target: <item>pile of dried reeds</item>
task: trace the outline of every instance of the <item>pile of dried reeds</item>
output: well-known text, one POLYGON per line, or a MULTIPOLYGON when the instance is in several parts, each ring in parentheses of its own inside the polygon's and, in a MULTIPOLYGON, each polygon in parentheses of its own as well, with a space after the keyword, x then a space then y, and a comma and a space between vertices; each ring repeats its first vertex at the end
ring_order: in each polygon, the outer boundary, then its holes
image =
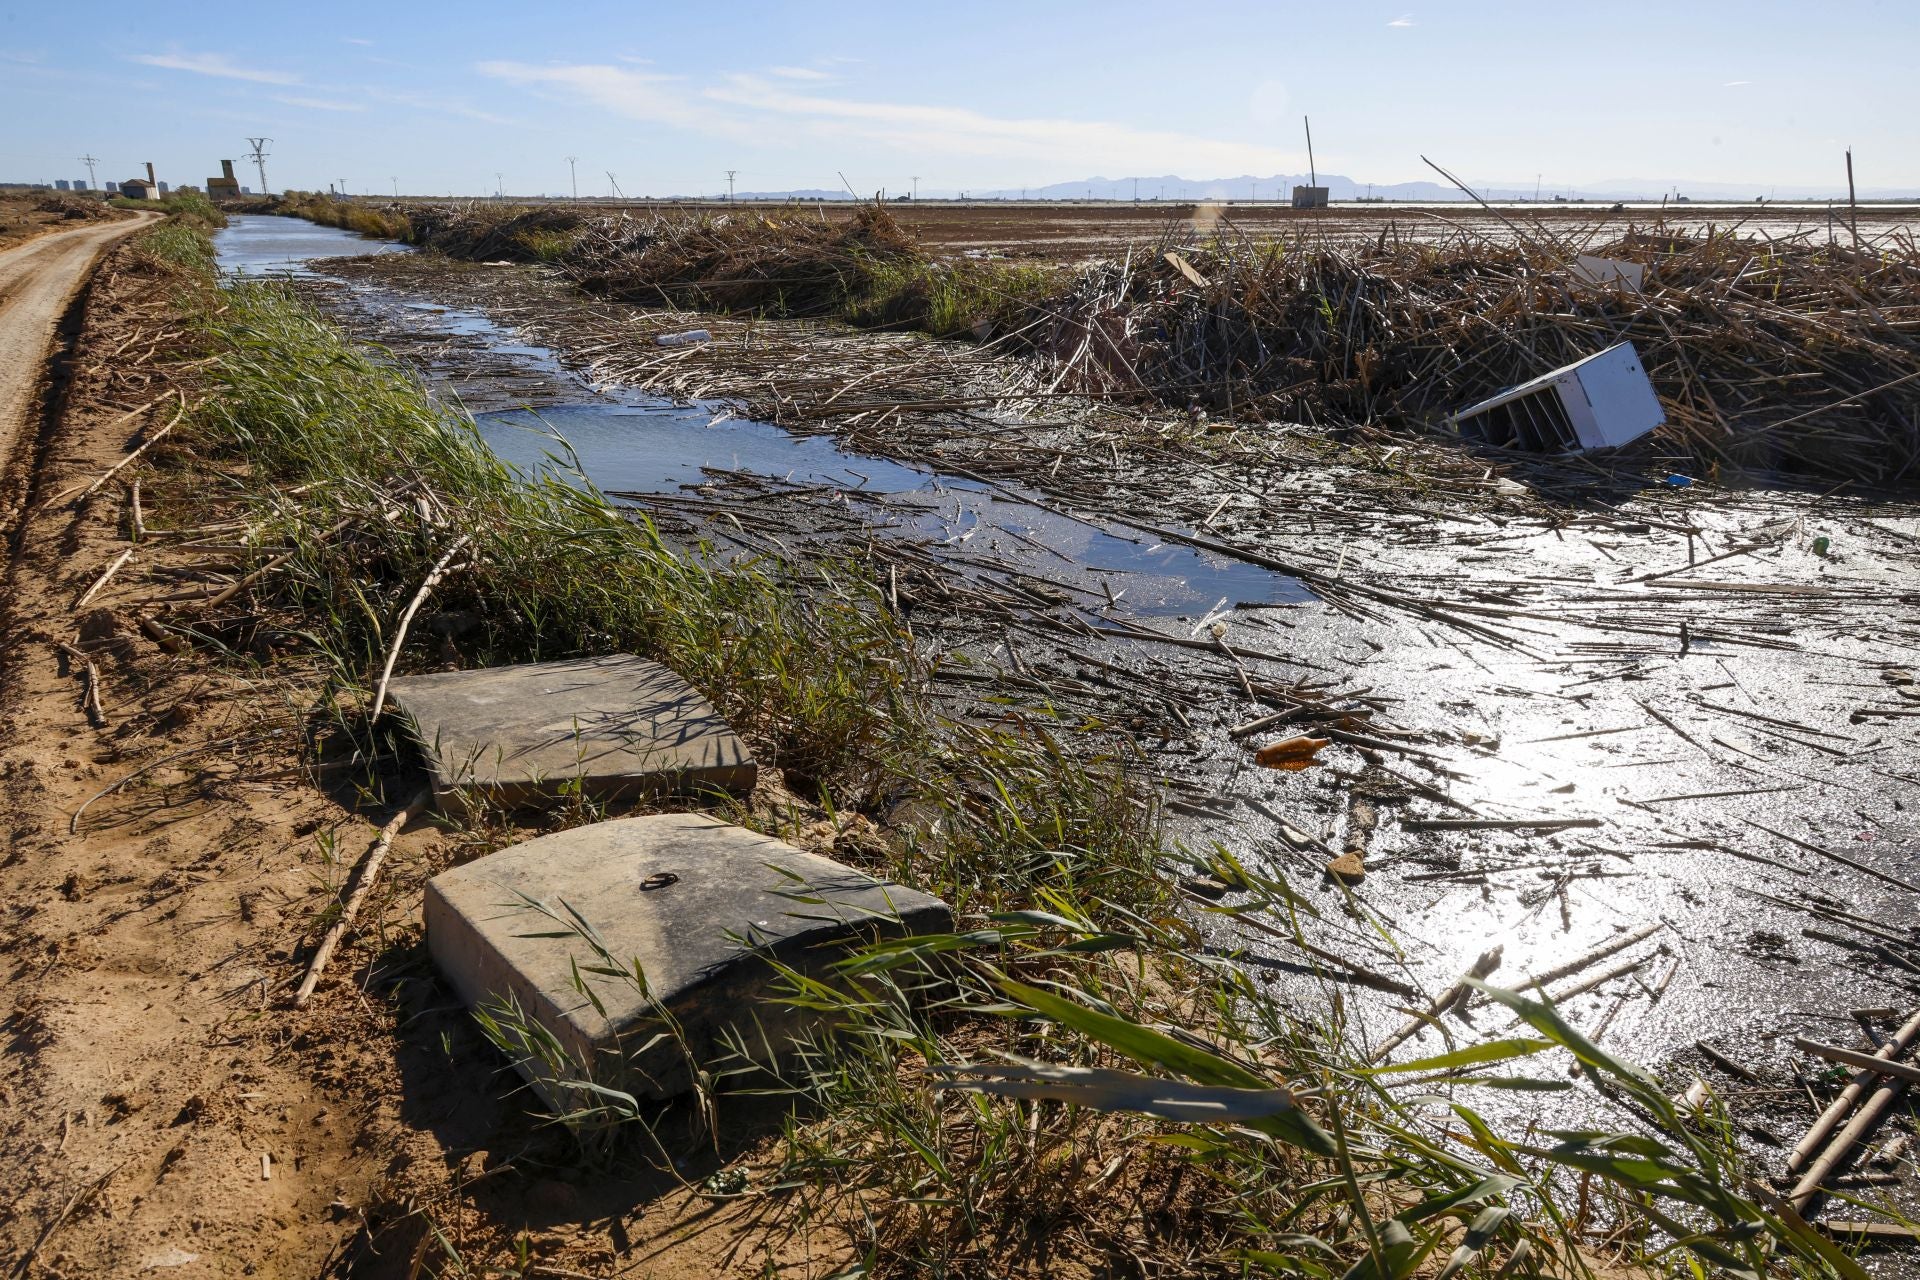
POLYGON ((1056 301, 1040 346, 1062 364, 1065 384, 1105 393, 1141 392, 1245 416, 1339 423, 1433 424, 1475 400, 1627 339, 1635 343, 1668 414, 1664 436, 1709 466, 1792 472, 1870 484, 1912 482, 1920 454, 1920 258, 1913 248, 1869 254, 1835 244, 1778 243, 1720 233, 1691 238, 1655 228, 1594 250, 1649 267, 1643 290, 1590 283, 1569 269, 1577 248, 1569 242, 1522 237, 1504 245, 1461 239, 1447 245, 1380 243, 1362 248, 1216 241, 1195 248, 1169 239, 1146 253, 1084 273, 1070 297, 1056 301))
POLYGON ((838 314, 866 291, 874 268, 890 262, 919 260, 919 248, 883 208, 863 208, 850 219, 832 222, 754 212, 603 219, 582 231, 567 259, 567 271, 580 286, 598 295, 651 304, 667 300, 680 306, 759 311, 794 316, 838 314))
POLYGON ((1868 485, 1913 484, 1920 466, 1920 252, 1910 240, 1884 240, 1871 252, 1799 236, 1780 241, 1727 230, 1688 235, 1658 222, 1644 231, 1564 233, 1509 224, 1500 240, 1464 229, 1446 243, 1403 241, 1385 231, 1373 245, 1196 237, 1187 223, 1172 224, 1160 241, 1070 277, 997 263, 937 263, 877 204, 836 222, 783 211, 582 213, 572 208, 472 204, 395 206, 412 242, 468 259, 548 260, 589 293, 650 306, 838 318, 866 325, 985 337, 1054 363, 1053 389, 1199 406, 1242 419, 1443 428, 1450 411, 1627 339, 1635 344, 1669 417, 1657 439, 1667 457, 1682 449, 1704 470, 1783 472, 1868 485), (1594 283, 1571 270, 1580 251, 1646 265, 1644 288, 1594 283))
POLYGON ((404 218, 410 242, 463 259, 524 261, 553 260, 565 252, 588 219, 575 207, 548 205, 522 206, 475 201, 456 204, 412 203, 391 209, 404 218))

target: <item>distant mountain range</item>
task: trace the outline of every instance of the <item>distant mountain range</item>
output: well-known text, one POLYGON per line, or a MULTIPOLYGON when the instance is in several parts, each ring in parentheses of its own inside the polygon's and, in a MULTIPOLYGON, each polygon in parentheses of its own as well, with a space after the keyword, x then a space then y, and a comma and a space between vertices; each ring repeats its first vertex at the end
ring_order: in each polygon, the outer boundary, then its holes
MULTIPOLYGON (((1310 185, 1305 173, 1199 179, 1165 175, 1114 178, 1096 177, 1029 188, 946 189, 922 188, 922 199, 949 199, 964 195, 969 199, 1088 200, 1285 200, 1295 185, 1310 185)), ((1536 187, 1535 183, 1473 183, 1476 193, 1489 200, 1512 201, 1561 198, 1595 201, 1649 201, 1676 194, 1702 202, 1748 202, 1761 197, 1771 200, 1845 200, 1846 190, 1795 185, 1775 187, 1651 179, 1610 179, 1579 188, 1536 187)), ((1333 201, 1373 199, 1396 202, 1463 201, 1470 198, 1452 186, 1426 181, 1371 185, 1336 173, 1317 175, 1333 201)), ((847 189, 817 189, 738 193, 739 200, 846 199, 847 189)), ((1867 188, 1857 193, 1861 201, 1920 199, 1920 188, 1867 188)), ((906 191, 887 190, 887 198, 906 196, 906 191)), ((859 192, 863 199, 875 193, 859 192)))

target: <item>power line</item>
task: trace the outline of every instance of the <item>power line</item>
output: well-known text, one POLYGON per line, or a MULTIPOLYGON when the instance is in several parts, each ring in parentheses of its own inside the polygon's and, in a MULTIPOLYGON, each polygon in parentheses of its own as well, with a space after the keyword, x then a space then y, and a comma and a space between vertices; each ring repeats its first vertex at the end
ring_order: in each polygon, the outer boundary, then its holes
POLYGON ((912 200, 917 203, 917 192, 919 176, 911 176, 912 190, 912 200))
POLYGON ((262 195, 270 194, 265 174, 264 161, 271 154, 264 149, 274 140, 264 137, 248 138, 252 151, 243 157, 256 164, 262 195))
POLYGON ((98 185, 95 166, 98 162, 98 158, 94 157, 90 153, 77 158, 88 167, 89 174, 89 189, 97 189, 98 185))
POLYGON ((569 165, 572 188, 572 197, 576 202, 578 199, 577 172, 575 168, 578 157, 571 155, 564 157, 569 165))
POLYGON ((737 170, 730 169, 726 171, 728 184, 728 201, 730 204, 734 202, 735 177, 737 170))

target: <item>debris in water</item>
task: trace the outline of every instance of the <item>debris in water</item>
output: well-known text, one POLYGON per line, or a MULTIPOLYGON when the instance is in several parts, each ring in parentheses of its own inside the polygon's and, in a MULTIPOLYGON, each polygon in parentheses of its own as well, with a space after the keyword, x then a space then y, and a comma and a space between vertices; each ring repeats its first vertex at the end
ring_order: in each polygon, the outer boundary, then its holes
POLYGON ((1498 446, 1543 453, 1567 453, 1621 446, 1651 431, 1665 422, 1665 414, 1631 342, 1623 342, 1506 390, 1457 413, 1452 421, 1463 437, 1498 446))
POLYGON ((1344 883, 1355 883, 1364 879, 1366 873, 1363 859, 1355 852, 1346 852, 1326 864, 1325 870, 1329 876, 1344 883))
POLYGON ((1288 771, 1296 771, 1304 769, 1315 763, 1316 754, 1330 744, 1331 739, 1297 736, 1261 747, 1255 754, 1255 762, 1264 767, 1288 771))
POLYGON ((1642 288, 1646 269, 1645 264, 1580 253, 1568 270, 1574 277, 1587 283, 1601 286, 1622 285, 1638 293, 1642 288))

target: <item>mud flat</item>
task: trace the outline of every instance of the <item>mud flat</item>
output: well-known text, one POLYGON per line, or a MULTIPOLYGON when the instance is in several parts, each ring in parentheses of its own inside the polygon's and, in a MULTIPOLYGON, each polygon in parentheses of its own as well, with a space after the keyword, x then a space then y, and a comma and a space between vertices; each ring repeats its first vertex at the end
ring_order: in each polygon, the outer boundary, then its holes
MULTIPOLYGON (((1036 395, 1035 369, 963 346, 774 321, 653 311, 587 299, 541 270, 399 256, 332 264, 352 289, 315 285, 360 331, 389 340, 408 328, 424 364, 452 386, 465 376, 453 336, 483 318, 528 367, 570 370, 540 414, 578 447, 589 475, 660 521, 746 549, 809 546, 873 563, 948 671, 942 695, 956 716, 993 716, 1006 698, 1122 727, 1143 747, 1183 839, 1285 875, 1329 913, 1315 945, 1350 958, 1354 1001, 1384 1028, 1402 997, 1367 974, 1436 988, 1500 939, 1506 977, 1546 972, 1627 932, 1660 922, 1611 982, 1571 997, 1568 1009, 1630 1055, 1663 1060, 1705 1039, 1746 1055, 1776 1053, 1778 1038, 1861 1006, 1908 999, 1910 973, 1870 953, 1819 939, 1818 911, 1844 910, 1907 934, 1920 790, 1914 734, 1912 583, 1920 579, 1920 515, 1911 506, 1643 474, 1611 488, 1426 440, 1283 424, 1195 424, 1184 417, 1036 395), (1089 528, 1138 557, 1180 552, 1186 593, 1127 589, 1139 563, 1103 567, 1084 541, 1089 528), (1287 774, 1255 767, 1251 748, 1302 731, 1332 738, 1317 767, 1287 774), (763 444, 829 433, 841 451, 824 471, 763 444), (652 336, 699 323, 715 340, 691 352, 663 353, 652 336), (1365 882, 1341 886, 1321 869, 1346 850, 1363 857, 1365 882), (1333 923, 1350 911, 1392 933, 1397 951, 1333 923), (692 453, 649 419, 705 420, 692 453), (826 367, 859 393, 812 393, 826 367), (944 492, 945 518, 929 524, 925 495, 944 492)), ((1216 941, 1279 983, 1314 965, 1252 926, 1223 924, 1216 941)))

